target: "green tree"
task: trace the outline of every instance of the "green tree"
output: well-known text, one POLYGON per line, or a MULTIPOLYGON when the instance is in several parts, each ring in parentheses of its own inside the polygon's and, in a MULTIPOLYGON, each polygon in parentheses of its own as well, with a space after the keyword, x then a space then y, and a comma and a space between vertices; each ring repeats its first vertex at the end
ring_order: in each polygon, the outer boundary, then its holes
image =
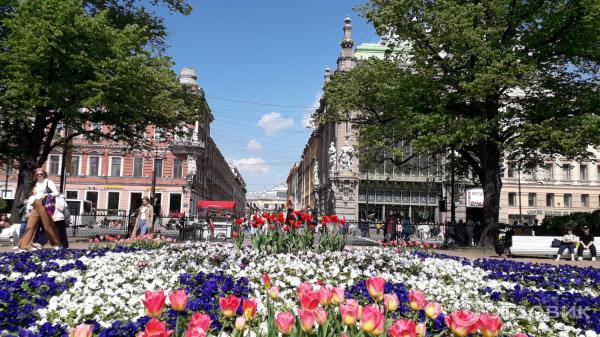
MULTIPOLYGON (((478 178, 484 190, 484 242, 489 242, 488 230, 497 226, 503 160, 517 161, 523 168, 535 166, 556 155, 579 159, 589 156, 588 146, 598 145, 600 140, 600 96, 598 92, 600 68, 600 2, 592 0, 537 1, 505 0, 460 1, 456 0, 373 0, 359 9, 374 26, 392 51, 408 45, 409 58, 402 60, 401 53, 390 53, 385 60, 369 59, 346 73, 336 73, 325 89, 325 102, 332 108, 321 118, 321 122, 350 120, 358 130, 360 147, 394 152, 401 159, 408 156, 398 144, 409 145, 413 152, 431 155, 454 153, 478 178)), ((365 159, 378 151, 361 154, 365 159)))
MULTIPOLYGON (((0 161, 17 161, 19 171, 16 199, 20 199, 21 192, 31 190, 33 169, 42 165, 51 151, 80 134, 93 140, 109 139, 126 143, 136 147, 145 145, 144 132, 149 123, 168 130, 175 130, 179 124, 196 120, 199 96, 191 94, 178 82, 171 59, 164 54, 166 31, 163 19, 141 3, 146 1, 128 0, 66 0, 22 1, 0 0, 0 161), (108 129, 100 130, 91 127, 93 122, 108 125, 108 129), (68 127, 68 135, 59 131, 68 127)), ((154 0, 150 4, 166 6, 169 10, 184 14, 190 13, 191 9, 183 0, 154 0)))

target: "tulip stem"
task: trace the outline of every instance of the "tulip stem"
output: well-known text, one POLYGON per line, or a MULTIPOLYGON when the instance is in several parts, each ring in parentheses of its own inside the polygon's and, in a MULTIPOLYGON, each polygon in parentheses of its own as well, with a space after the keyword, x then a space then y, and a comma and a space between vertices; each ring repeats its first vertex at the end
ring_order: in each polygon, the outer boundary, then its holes
POLYGON ((180 313, 181 312, 177 311, 177 317, 175 329, 175 336, 179 336, 179 332, 180 318, 180 313))

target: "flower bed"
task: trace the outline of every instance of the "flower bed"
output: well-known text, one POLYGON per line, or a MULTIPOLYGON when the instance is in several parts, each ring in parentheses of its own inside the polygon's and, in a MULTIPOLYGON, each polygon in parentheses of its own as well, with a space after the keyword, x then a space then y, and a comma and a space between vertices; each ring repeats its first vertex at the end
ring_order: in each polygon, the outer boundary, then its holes
MULTIPOLYGON (((270 316, 266 305, 271 297, 264 291, 263 274, 271 275, 272 287, 279 289, 278 300, 272 304, 274 312, 289 312, 297 316, 297 289, 304 281, 319 286, 345 288, 345 297, 357 299, 365 307, 370 303, 364 280, 378 275, 386 280, 385 292, 397 294, 399 302, 397 319, 410 315, 410 319, 418 323, 423 317, 411 313, 408 295, 410 290, 423 292, 428 301, 440 303, 444 315, 463 309, 477 313, 499 313, 503 322, 501 336, 513 336, 522 331, 534 336, 595 336, 600 330, 593 320, 563 319, 554 315, 548 308, 549 304, 540 300, 536 310, 531 310, 538 302, 518 300, 514 295, 518 286, 525 288, 524 282, 529 286, 527 296, 550 298, 544 291, 566 292, 589 297, 590 301, 568 300, 560 302, 566 305, 580 304, 597 313, 599 306, 592 271, 562 269, 563 278, 581 278, 582 282, 562 282, 557 286, 551 272, 544 274, 532 267, 517 263, 513 265, 497 264, 484 260, 472 261, 388 247, 359 248, 319 253, 307 251, 290 254, 266 254, 248 247, 237 249, 231 245, 217 244, 196 244, 192 245, 166 245, 159 249, 145 250, 123 248, 113 251, 46 251, 0 255, 0 310, 7 293, 20 292, 20 305, 31 305, 31 318, 0 327, 0 331, 9 329, 15 337, 18 333, 43 336, 56 336, 81 323, 95 324, 95 332, 104 336, 131 336, 145 327, 149 319, 142 303, 146 290, 163 290, 167 293, 182 288, 190 297, 187 310, 207 313, 213 322, 212 329, 219 329, 217 299, 230 294, 243 298, 255 298, 258 304, 256 316, 262 320, 270 316), (19 290, 27 280, 42 280, 47 288, 43 302, 32 292, 19 290), (536 274, 547 276, 532 283, 530 276, 536 274), (518 271, 520 277, 509 277, 518 271)), ((176 312, 166 311, 161 318, 170 328, 175 324, 176 312)), ((446 322, 437 320, 438 330, 447 327, 446 322)), ((436 331, 435 325, 429 325, 430 331, 436 331)))

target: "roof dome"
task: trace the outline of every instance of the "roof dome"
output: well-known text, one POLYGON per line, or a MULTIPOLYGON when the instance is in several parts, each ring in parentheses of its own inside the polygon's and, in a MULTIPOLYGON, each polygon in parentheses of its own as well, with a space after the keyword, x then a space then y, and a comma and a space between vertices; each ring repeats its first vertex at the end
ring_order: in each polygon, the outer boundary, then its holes
POLYGON ((196 83, 197 78, 196 74, 194 70, 190 68, 183 68, 180 73, 180 83, 182 84, 193 85, 197 85, 197 81, 196 83))

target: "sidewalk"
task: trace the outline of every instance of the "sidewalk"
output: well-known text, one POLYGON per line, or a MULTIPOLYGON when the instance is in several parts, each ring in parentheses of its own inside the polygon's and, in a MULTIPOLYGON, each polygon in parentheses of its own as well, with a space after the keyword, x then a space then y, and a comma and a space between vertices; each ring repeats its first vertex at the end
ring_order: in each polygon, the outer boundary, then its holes
POLYGON ((437 253, 466 258, 471 260, 479 258, 502 259, 506 259, 517 262, 530 263, 545 263, 554 265, 569 264, 580 267, 589 267, 600 268, 600 261, 593 262, 588 259, 581 261, 571 261, 564 255, 559 261, 555 261, 554 258, 548 257, 505 257, 507 256, 500 257, 496 254, 493 248, 486 249, 476 248, 471 248, 467 249, 441 250, 434 250, 437 253))

